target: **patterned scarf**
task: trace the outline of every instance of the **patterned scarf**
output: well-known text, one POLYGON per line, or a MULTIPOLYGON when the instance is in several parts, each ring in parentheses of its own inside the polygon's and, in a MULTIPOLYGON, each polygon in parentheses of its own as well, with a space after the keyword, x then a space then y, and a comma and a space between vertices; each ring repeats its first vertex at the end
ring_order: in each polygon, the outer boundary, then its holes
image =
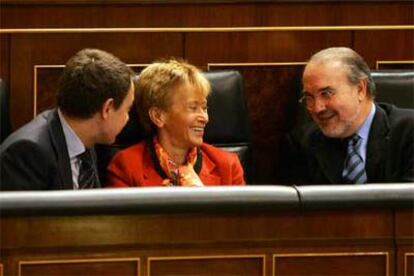
POLYGON ((165 186, 171 186, 175 185, 180 186, 204 186, 202 182, 197 174, 194 169, 194 166, 197 160, 197 148, 195 147, 191 149, 187 155, 186 159, 186 163, 183 165, 178 165, 170 158, 168 154, 159 142, 156 136, 153 138, 153 142, 155 153, 161 168, 167 176, 167 178, 163 180, 162 185, 165 186))

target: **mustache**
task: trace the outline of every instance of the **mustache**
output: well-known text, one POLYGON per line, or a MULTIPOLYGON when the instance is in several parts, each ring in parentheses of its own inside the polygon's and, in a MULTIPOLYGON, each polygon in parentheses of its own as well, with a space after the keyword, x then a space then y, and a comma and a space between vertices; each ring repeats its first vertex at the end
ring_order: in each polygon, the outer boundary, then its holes
POLYGON ((319 119, 326 119, 331 117, 337 113, 331 109, 326 109, 321 111, 314 115, 319 119))

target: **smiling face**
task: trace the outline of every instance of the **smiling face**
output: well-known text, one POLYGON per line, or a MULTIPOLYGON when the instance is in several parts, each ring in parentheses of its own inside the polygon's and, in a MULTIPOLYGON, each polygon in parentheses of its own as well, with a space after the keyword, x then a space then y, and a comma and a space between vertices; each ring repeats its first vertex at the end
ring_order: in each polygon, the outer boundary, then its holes
POLYGON ((367 94, 366 80, 360 80, 358 84, 354 85, 349 81, 346 68, 338 60, 337 62, 315 63, 309 63, 306 67, 303 76, 303 80, 304 94, 314 98, 314 104, 307 107, 309 114, 325 135, 329 137, 340 138, 348 137, 357 131, 364 121, 368 114, 371 106, 371 101, 367 94), (319 96, 321 92, 327 91, 332 94, 329 100, 323 98, 319 96))
POLYGON ((159 141, 167 151, 172 148, 186 151, 195 146, 200 146, 203 142, 204 129, 208 122, 207 105, 206 95, 200 91, 199 91, 192 85, 188 83, 185 83, 171 89, 174 89, 169 102, 169 106, 164 110, 159 110, 159 120, 155 120, 154 124, 157 125, 158 131, 159 141))

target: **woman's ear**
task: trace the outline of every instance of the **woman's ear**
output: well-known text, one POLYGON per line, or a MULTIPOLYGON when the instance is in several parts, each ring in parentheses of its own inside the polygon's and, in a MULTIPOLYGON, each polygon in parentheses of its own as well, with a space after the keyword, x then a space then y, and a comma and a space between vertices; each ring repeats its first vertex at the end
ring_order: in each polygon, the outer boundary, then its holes
POLYGON ((101 116, 103 119, 107 119, 108 118, 110 113, 114 106, 114 99, 112 98, 110 98, 106 100, 102 106, 101 111, 101 116))
POLYGON ((164 126, 165 122, 165 112, 159 108, 155 107, 151 107, 148 111, 149 117, 154 124, 159 128, 161 128, 164 126))

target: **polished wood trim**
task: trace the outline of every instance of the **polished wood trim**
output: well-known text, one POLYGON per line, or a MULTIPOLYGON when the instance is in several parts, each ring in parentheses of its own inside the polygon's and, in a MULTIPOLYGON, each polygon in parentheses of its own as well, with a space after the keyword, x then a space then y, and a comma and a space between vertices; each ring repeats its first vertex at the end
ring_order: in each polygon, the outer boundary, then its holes
POLYGON ((20 29, 0 29, 0 34, 5 33, 82 33, 135 33, 158 32, 181 32, 188 33, 211 32, 263 32, 286 31, 345 31, 368 30, 414 30, 414 25, 357 25, 353 26, 280 26, 258 27, 192 27, 174 28, 170 27, 160 28, 38 28, 34 29, 30 28, 20 29))
POLYGON ((390 268, 389 260, 390 258, 389 257, 390 253, 388 252, 334 252, 318 253, 314 252, 310 253, 309 252, 307 253, 289 253, 277 254, 273 254, 272 267, 272 275, 275 276, 276 258, 295 257, 325 257, 346 256, 367 256, 384 255, 386 259, 385 269, 386 271, 386 276, 390 275, 389 267, 390 268))
POLYGON ((378 60, 380 61, 376 61, 376 70, 377 70, 381 69, 379 68, 381 64, 414 64, 414 60, 400 60, 392 61, 386 60, 388 61, 382 60, 378 60))
POLYGON ((95 258, 91 259, 75 259, 53 260, 47 260, 25 261, 18 261, 18 276, 21 276, 21 270, 23 265, 34 265, 53 264, 61 264, 82 263, 89 263, 102 262, 106 263, 113 262, 134 261, 136 261, 137 265, 137 276, 140 276, 140 258, 95 258))
POLYGON ((3 276, 3 264, 0 263, 0 276, 3 276))
MULTIPOLYGON (((43 5, 48 5, 53 4, 53 5, 94 4, 104 5, 107 4, 227 4, 252 3, 252 4, 259 3, 297 3, 328 2, 326 3, 332 2, 336 4, 337 0, 195 0, 128 0, 104 0, 106 1, 98 0, 58 0, 60 1, 52 0, 2 0, 2 4, 13 5, 26 5, 30 4, 43 5)), ((347 0, 347 2, 369 2, 367 3, 376 2, 388 2, 392 3, 395 1, 389 0, 347 0)), ((409 2, 413 0, 397 0, 400 2, 409 2)))
POLYGON ((151 261, 176 260, 190 260, 217 259, 230 259, 257 258, 261 258, 262 260, 262 268, 263 276, 265 276, 266 268, 266 255, 209 255, 207 256, 178 256, 166 257, 162 256, 158 257, 148 257, 147 262, 147 275, 150 275, 150 271, 151 261))
POLYGON ((404 253, 404 276, 409 276, 408 273, 408 258, 410 257, 414 258, 414 252, 411 253, 411 252, 407 253, 404 253))

